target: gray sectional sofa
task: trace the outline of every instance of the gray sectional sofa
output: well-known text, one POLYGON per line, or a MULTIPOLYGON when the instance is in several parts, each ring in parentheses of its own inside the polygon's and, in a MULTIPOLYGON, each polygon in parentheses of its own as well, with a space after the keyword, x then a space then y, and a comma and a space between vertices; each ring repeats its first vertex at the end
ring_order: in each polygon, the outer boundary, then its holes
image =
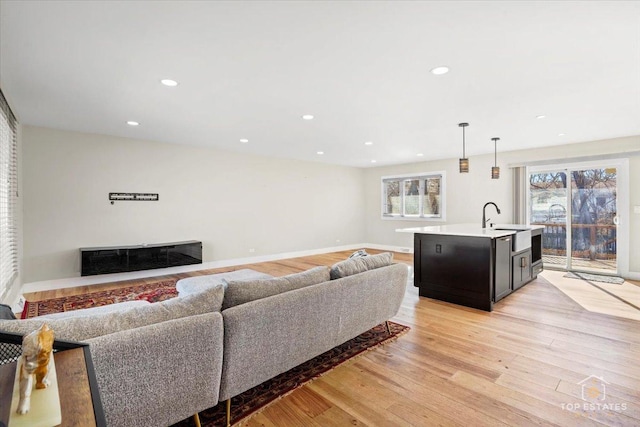
POLYGON ((179 297, 164 302, 125 308, 120 311, 92 314, 91 309, 79 310, 74 316, 47 316, 26 320, 0 321, 0 331, 24 333, 32 331, 46 321, 55 330, 56 338, 89 343, 108 426, 170 425, 224 401, 228 410, 231 398, 332 348, 349 340, 396 315, 405 293, 408 267, 403 264, 391 264, 391 253, 348 260, 330 267, 318 267, 302 273, 277 278, 245 269, 230 275, 201 276, 178 283, 179 297))

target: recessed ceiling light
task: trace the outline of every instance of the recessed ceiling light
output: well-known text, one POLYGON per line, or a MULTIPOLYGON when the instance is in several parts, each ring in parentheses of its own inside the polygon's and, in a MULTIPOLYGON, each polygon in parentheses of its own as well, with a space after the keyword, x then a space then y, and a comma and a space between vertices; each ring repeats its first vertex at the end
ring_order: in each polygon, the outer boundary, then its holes
POLYGON ((535 117, 537 118, 535 119, 543 119, 547 117, 544 115, 539 115, 535 117))
POLYGON ((325 153, 322 151, 317 151, 318 156, 319 155, 323 155, 325 153))
POLYGON ((239 140, 241 143, 248 143, 249 141, 250 140, 244 138, 239 140))
POLYGON ((127 124, 131 126, 138 126, 139 124, 139 122, 133 121, 127 121, 127 124))
POLYGON ((564 136, 565 136, 565 133, 559 133, 558 136, 561 136, 559 137, 564 136))
POLYGON ((418 158, 419 157, 421 157, 425 154, 421 153, 417 153, 418 158))
POLYGON ((378 161, 375 160, 371 160, 371 163, 375 163, 378 161))
POLYGON ((449 68, 446 66, 439 66, 430 70, 431 73, 435 75, 440 75, 445 74, 449 72, 449 68))
POLYGON ((372 141, 368 141, 364 143, 364 145, 369 146, 373 145, 373 142, 372 141))
POLYGON ((302 119, 306 120, 310 120, 314 119, 314 116, 310 114, 304 114, 306 115, 302 115, 302 119))
POLYGON ((178 82, 174 80, 170 79, 163 79, 160 81, 164 86, 174 87, 178 85, 178 82))

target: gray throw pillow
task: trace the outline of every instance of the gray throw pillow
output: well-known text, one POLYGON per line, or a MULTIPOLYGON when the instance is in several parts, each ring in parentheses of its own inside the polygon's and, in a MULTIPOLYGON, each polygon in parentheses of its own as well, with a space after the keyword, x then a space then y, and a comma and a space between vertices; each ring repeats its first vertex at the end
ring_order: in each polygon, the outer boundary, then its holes
POLYGON ((370 270, 390 265, 392 262, 393 254, 389 252, 379 254, 352 258, 337 263, 333 265, 330 271, 330 275, 331 279, 337 279, 364 272, 370 270))
POLYGON ((330 277, 329 272, 329 268, 325 266, 319 266, 303 272, 270 279, 266 279, 227 281, 222 309, 224 310, 231 307, 255 300, 264 298, 285 292, 329 281, 330 277))
POLYGON ((211 312, 220 311, 224 294, 223 284, 185 297, 171 299, 138 307, 126 308, 121 311, 86 316, 57 319, 34 318, 25 320, 0 320, 0 331, 26 334, 40 327, 43 323, 47 323, 54 331, 56 339, 80 341, 121 331, 149 325, 169 320, 211 312))

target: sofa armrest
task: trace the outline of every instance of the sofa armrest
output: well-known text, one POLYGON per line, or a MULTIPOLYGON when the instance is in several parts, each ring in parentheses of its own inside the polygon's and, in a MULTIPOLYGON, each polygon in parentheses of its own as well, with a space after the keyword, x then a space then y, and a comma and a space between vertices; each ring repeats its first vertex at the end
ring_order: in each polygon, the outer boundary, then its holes
POLYGON ((165 426, 170 425, 217 404, 218 400, 222 361, 223 328, 222 317, 219 311, 205 314, 176 319, 89 339, 90 348, 106 419, 109 426, 165 426))

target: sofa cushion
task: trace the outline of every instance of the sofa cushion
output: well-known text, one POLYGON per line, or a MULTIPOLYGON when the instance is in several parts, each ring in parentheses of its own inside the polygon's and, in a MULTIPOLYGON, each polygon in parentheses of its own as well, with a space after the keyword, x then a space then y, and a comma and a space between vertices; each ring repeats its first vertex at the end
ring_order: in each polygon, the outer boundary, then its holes
POLYGON ((331 279, 336 279, 364 272, 370 270, 390 265, 392 262, 393 254, 389 252, 381 253, 381 254, 357 257, 351 258, 337 263, 333 265, 330 271, 331 279))
POLYGON ((179 280, 176 284, 176 289, 180 297, 187 295, 203 290, 206 287, 214 287, 223 283, 226 287, 226 281, 237 280, 243 280, 266 279, 272 278, 274 276, 249 269, 242 269, 240 270, 210 275, 195 276, 179 280))
POLYGON ((47 323, 53 330, 57 339, 80 341, 124 330, 132 329, 174 319, 217 311, 220 311, 224 294, 224 287, 220 284, 218 287, 206 289, 201 292, 180 298, 175 298, 139 307, 126 308, 121 311, 106 313, 101 313, 89 316, 84 315, 77 317, 58 319, 35 318, 16 321, 0 321, 0 331, 12 332, 26 334, 40 327, 43 323, 47 323))
POLYGON ((222 310, 251 301, 264 298, 285 292, 325 282, 330 279, 329 268, 325 266, 319 266, 303 272, 270 279, 244 280, 236 281, 234 280, 226 281, 226 286, 224 299, 222 307, 222 310))

